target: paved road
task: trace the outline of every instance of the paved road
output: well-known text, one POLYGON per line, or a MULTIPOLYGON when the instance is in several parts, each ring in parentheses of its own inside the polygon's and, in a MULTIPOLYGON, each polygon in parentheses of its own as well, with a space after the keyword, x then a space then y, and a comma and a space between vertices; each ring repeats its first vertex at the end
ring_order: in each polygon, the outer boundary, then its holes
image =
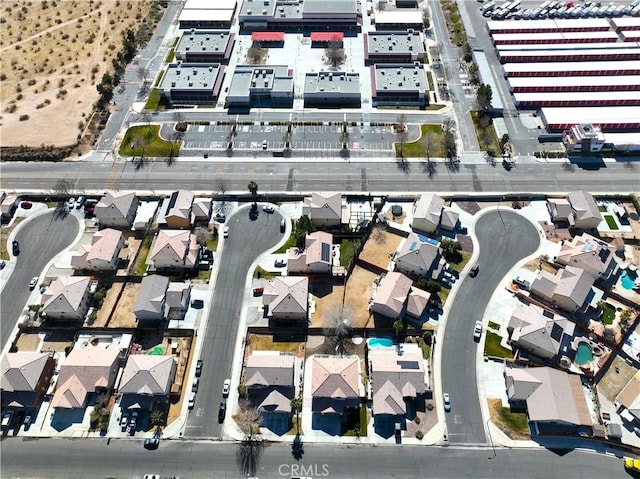
POLYGON ((40 276, 46 264, 58 253, 70 245, 78 233, 79 229, 79 222, 75 216, 69 215, 63 218, 57 217, 52 212, 31 219, 19 229, 16 238, 19 242, 21 252, 17 258, 15 268, 0 295, 0 314, 1 322, 0 335, 3 339, 3 346, 19 319, 31 292, 28 285, 32 277, 40 276))
MULTIPOLYGON (((222 252, 218 257, 219 269, 206 331, 200 339, 204 342, 202 357, 204 365, 194 410, 190 413, 185 434, 191 437, 221 437, 221 427, 218 423, 217 417, 219 404, 222 400, 222 386, 225 379, 231 376, 232 362, 243 298, 246 293, 245 286, 248 269, 259 255, 275 246, 281 238, 280 227, 281 214, 266 214, 259 207, 259 215, 256 221, 249 220, 249 208, 243 208, 227 219, 226 225, 230 227, 230 236, 225 240, 222 252)), ((238 384, 232 384, 232 388, 236 388, 238 384)))
POLYGON ((540 240, 539 233, 529 221, 520 215, 511 211, 486 213, 476 222, 475 230, 479 243, 479 275, 475 278, 467 277, 463 281, 452 305, 448 316, 442 348, 441 365, 442 389, 451 395, 452 409, 447 415, 447 426, 450 443, 466 443, 477 444, 486 442, 485 431, 477 392, 476 363, 476 349, 482 346, 474 342, 472 335, 475 321, 481 320, 491 297, 506 274, 519 260, 533 253, 538 247, 540 240))
POLYGON ((65 179, 74 182, 78 191, 103 191, 107 188, 156 191, 174 191, 178 182, 182 188, 198 191, 213 191, 218 179, 225 179, 227 191, 247 193, 248 181, 257 180, 261 191, 289 192, 338 191, 345 193, 364 192, 381 192, 385 194, 430 191, 459 193, 506 192, 564 192, 582 189, 593 192, 621 193, 637 190, 639 164, 608 163, 597 171, 559 164, 519 164, 511 172, 486 164, 461 164, 458 171, 449 169, 442 163, 433 163, 433 175, 426 171, 426 164, 416 162, 400 165, 393 161, 373 161, 350 162, 328 156, 275 163, 270 161, 255 161, 245 158, 233 158, 220 161, 178 161, 169 166, 162 162, 148 163, 138 170, 130 163, 92 162, 36 163, 11 162, 2 164, 2 187, 8 190, 51 191, 58 180, 65 179))
MULTIPOLYGON (((495 458, 491 449, 469 449, 395 446, 371 448, 366 446, 344 447, 337 445, 305 445, 303 458, 299 463, 292 458, 290 444, 271 444, 265 448, 257 475, 261 479, 281 479, 304 475, 315 478, 339 479, 344 478, 393 479, 410 478, 539 479, 543 478, 582 479, 614 479, 626 477, 621 459, 606 455, 598 455, 577 451, 557 453, 546 450, 497 450, 495 458), (300 471, 300 465, 305 465, 306 471, 300 471)), ((3 479, 50 478, 82 479, 93 478, 141 479, 145 473, 156 473, 162 476, 179 475, 184 479, 221 479, 242 477, 235 466, 236 445, 185 441, 163 442, 157 451, 144 451, 141 441, 112 440, 109 446, 105 440, 71 440, 49 439, 25 441, 12 438, 4 441, 1 450, 3 479)))

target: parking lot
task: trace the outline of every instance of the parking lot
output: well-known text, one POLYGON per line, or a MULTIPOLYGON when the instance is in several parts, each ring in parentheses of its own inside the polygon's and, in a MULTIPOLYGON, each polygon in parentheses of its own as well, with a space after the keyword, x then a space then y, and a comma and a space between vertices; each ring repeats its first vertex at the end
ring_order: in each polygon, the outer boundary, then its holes
POLYGON ((235 135, 231 135, 232 125, 190 125, 185 136, 184 148, 196 150, 218 150, 227 148, 227 143, 232 139, 234 150, 258 150, 277 151, 285 149, 285 143, 289 140, 291 148, 298 150, 336 150, 341 149, 344 140, 352 150, 365 150, 388 151, 392 149, 394 137, 390 126, 349 125, 345 135, 341 124, 308 125, 293 125, 289 137, 287 125, 275 125, 243 124, 238 126, 235 135))

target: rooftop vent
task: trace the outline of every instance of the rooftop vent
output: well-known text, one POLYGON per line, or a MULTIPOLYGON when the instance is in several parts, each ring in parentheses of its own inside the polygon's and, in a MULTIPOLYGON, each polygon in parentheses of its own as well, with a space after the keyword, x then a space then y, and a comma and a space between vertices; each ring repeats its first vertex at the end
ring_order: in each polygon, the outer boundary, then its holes
POLYGON ((189 83, 188 81, 188 86, 191 87, 193 86, 193 82, 191 80, 189 83))
POLYGON ((209 72, 212 72, 213 70, 213 66, 209 66, 209 72))
POLYGON ((247 14, 250 15, 251 15, 252 11, 251 9, 247 9, 247 14))
POLYGON ((171 82, 171 87, 176 87, 176 82, 174 81, 171 82))

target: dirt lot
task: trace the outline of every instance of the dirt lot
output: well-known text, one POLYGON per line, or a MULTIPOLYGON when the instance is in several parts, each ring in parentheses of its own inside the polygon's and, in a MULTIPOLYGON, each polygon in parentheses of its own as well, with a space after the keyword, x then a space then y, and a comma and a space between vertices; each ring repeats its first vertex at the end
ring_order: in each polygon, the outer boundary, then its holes
POLYGON ((108 326, 112 328, 129 327, 135 327, 138 325, 132 310, 137 296, 140 285, 139 283, 127 283, 117 304, 117 307, 110 320, 108 326))
POLYGON ((386 270, 390 260, 389 253, 395 252, 403 238, 400 236, 382 229, 375 228, 365 245, 362 252, 359 257, 362 260, 386 270))
POLYGON ((37 352, 40 350, 38 348, 40 344, 41 340, 40 334, 20 334, 16 343, 18 352, 37 352))
POLYGON ((121 41, 127 28, 135 31, 150 8, 151 0, 120 1, 66 0, 30 1, 2 1, 2 21, 0 43, 0 53, 2 57, 1 125, 3 132, 3 146, 25 145, 35 147, 42 145, 66 146, 75 143, 77 136, 92 113, 92 106, 98 98, 96 87, 104 74, 112 70, 111 61, 121 49, 121 41))
POLYGON ((616 397, 625 386, 629 382, 636 372, 636 370, 625 361, 618 356, 616 356, 613 360, 597 386, 598 392, 612 402, 614 401, 616 397))
POLYGON ((63 354, 66 346, 72 346, 75 335, 78 332, 74 329, 67 331, 63 331, 47 332, 43 343, 40 349, 42 351, 55 351, 63 354))

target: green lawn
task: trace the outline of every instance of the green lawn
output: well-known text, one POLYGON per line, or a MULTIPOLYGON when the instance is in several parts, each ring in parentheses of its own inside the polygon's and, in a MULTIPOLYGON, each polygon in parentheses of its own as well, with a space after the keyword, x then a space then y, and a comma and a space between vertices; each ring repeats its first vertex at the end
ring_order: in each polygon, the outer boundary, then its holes
POLYGON ((603 311, 602 318, 601 318, 603 323, 608 325, 612 324, 614 319, 615 319, 615 309, 607 303, 605 303, 602 306, 603 311))
POLYGON ((419 336, 418 340, 418 344, 422 351, 423 358, 429 360, 430 358, 431 346, 427 344, 423 338, 419 336))
MULTIPOLYGON (((156 88, 152 88, 149 95, 147 102, 145 105, 145 110, 162 110, 166 109, 166 105, 165 101, 161 95, 159 90, 156 88)), ((160 82, 161 76, 157 79, 157 84, 160 82)))
POLYGON ((355 253, 356 247, 356 241, 352 240, 342 240, 340 247, 340 266, 347 267, 350 263, 355 253))
POLYGON ((481 150, 488 152, 494 156, 498 155, 501 152, 499 142, 492 123, 484 129, 479 124, 478 112, 472 111, 471 115, 474 125, 478 142, 481 150))
POLYGON ((426 71, 429 88, 429 90, 434 91, 435 91, 435 88, 433 78, 431 72, 427 71, 427 73, 426 71))
POLYGON ((295 238, 293 234, 288 238, 288 239, 285 244, 282 245, 275 253, 279 254, 286 253, 287 250, 295 246, 295 238))
MULTIPOLYGON (((427 156, 426 145, 425 145, 428 134, 432 134, 433 142, 429 149, 429 157, 440 158, 445 157, 444 141, 444 137, 442 129, 440 125, 430 124, 423 124, 421 127, 421 137, 415 141, 405 143, 402 150, 403 156, 406 158, 423 158, 427 156)), ((396 157, 401 157, 400 152, 400 145, 396 143, 395 145, 396 157)))
POLYGON ((218 241, 219 237, 218 236, 210 235, 207 239, 207 248, 208 248, 212 251, 216 251, 217 249, 218 241))
POLYGON ((529 432, 528 419, 526 413, 517 413, 511 412, 510 408, 504 407, 500 407, 496 411, 501 421, 510 429, 517 432, 517 433, 526 435, 530 433, 529 432))
POLYGON ((143 125, 132 127, 128 129, 122 142, 119 151, 120 156, 133 156, 160 157, 169 157, 171 154, 173 144, 173 156, 178 156, 180 151, 180 142, 168 142, 158 136, 160 125, 143 125))
POLYGON ((143 276, 146 271, 147 267, 146 259, 148 255, 154 238, 152 235, 147 235, 144 239, 141 245, 132 270, 132 276, 143 276))
POLYGON ((198 270, 198 273, 197 278, 200 280, 209 280, 211 275, 211 270, 198 270))
POLYGON ((265 270, 259 266, 257 266, 254 272, 254 273, 253 277, 259 279, 270 279, 276 277, 281 276, 280 273, 275 273, 269 272, 265 270))
POLYGON ((603 215, 604 218, 610 230, 618 230, 619 228, 613 216, 609 215, 603 215))
MULTIPOLYGON (((361 404, 360 406, 359 437, 366 437, 367 435, 368 414, 366 404, 361 404)), ((355 430, 355 426, 352 428, 347 430, 342 436, 356 436, 355 430)))
POLYGON ((500 342, 501 338, 500 336, 490 331, 487 331, 486 336, 484 354, 488 356, 504 358, 513 358, 513 353, 512 351, 501 346, 500 342))
POLYGON ((490 321, 488 323, 488 327, 492 328, 493 329, 498 330, 500 329, 500 325, 497 323, 490 321))

